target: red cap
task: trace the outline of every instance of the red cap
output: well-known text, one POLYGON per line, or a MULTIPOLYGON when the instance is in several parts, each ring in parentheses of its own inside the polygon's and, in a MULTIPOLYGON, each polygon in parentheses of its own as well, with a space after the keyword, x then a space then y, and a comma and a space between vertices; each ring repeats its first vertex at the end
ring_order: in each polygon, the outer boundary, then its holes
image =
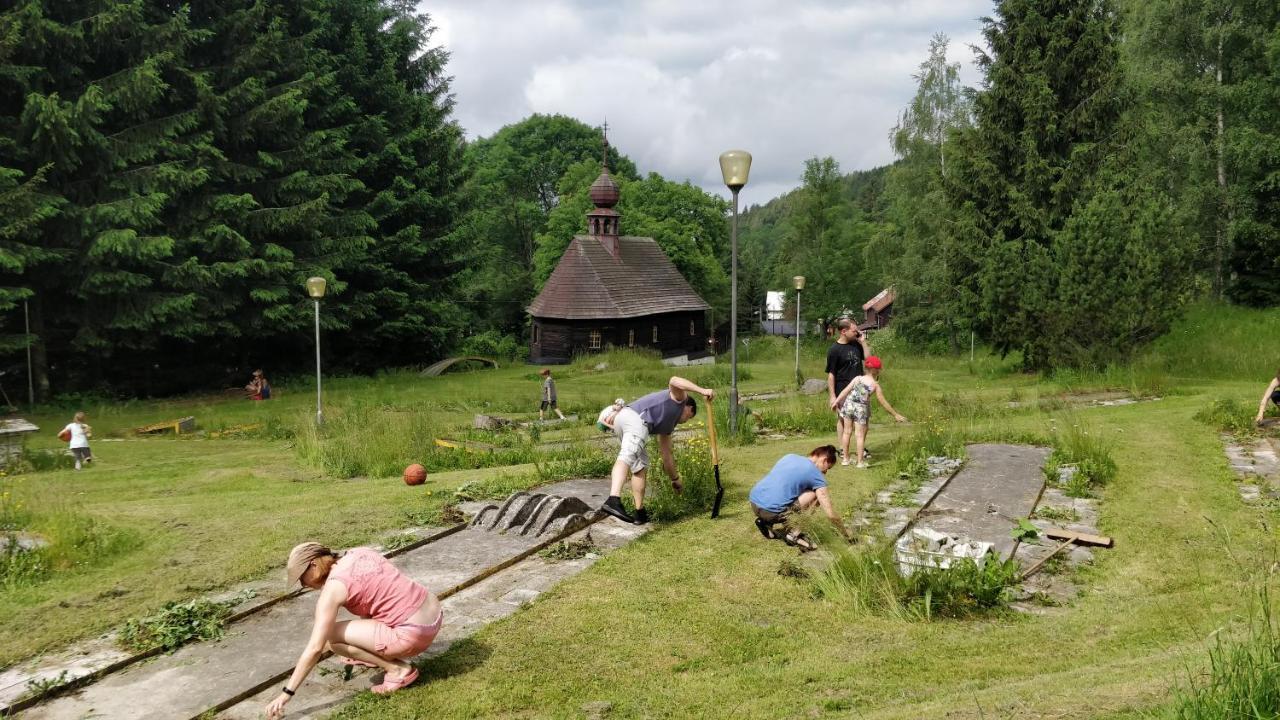
POLYGON ((882 363, 879 357, 872 355, 874 356, 867 357, 864 363, 865 367, 869 369, 882 369, 882 363))

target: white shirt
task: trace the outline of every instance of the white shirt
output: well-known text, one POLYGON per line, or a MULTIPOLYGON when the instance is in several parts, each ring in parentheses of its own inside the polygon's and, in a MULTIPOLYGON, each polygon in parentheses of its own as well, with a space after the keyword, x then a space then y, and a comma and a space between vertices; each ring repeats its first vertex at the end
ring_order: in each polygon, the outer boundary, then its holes
POLYGON ((71 433, 70 448, 88 448, 89 444, 84 425, 76 422, 72 422, 63 429, 71 433))

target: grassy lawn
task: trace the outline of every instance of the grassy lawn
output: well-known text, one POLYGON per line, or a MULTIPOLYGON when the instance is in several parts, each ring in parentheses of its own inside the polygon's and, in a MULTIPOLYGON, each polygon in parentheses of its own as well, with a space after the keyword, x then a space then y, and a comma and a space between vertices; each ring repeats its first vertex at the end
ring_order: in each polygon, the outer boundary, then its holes
MULTIPOLYGON (((1170 683, 1190 662, 1199 662, 1200 638, 1239 615, 1247 594, 1241 571, 1227 557, 1228 548, 1248 565, 1268 556, 1274 537, 1260 522, 1271 511, 1247 508, 1239 499, 1215 429, 1191 417, 1218 396, 1253 404, 1262 383, 1191 378, 1152 369, 1038 378, 1013 372, 1014 363, 981 356, 978 363, 886 353, 885 392, 908 418, 945 423, 970 437, 1048 437, 1050 424, 1080 423, 1114 441, 1119 474, 1105 492, 1100 527, 1118 543, 1084 574, 1085 593, 1072 605, 1039 617, 1007 615, 980 621, 910 622, 856 611, 813 596, 807 583, 776 572, 795 551, 760 539, 751 522, 745 493, 779 456, 832 440, 822 396, 751 404, 767 418, 786 416, 809 434, 722 449, 722 467, 729 490, 721 519, 699 517, 664 525, 426 665, 425 682, 387 699, 362 695, 342 717, 579 717, 598 710, 612 717, 1129 717, 1165 701, 1170 683), (1128 406, 1066 409, 1058 399, 1065 390, 1158 389, 1164 400, 1128 406)), ((96 524, 119 541, 97 558, 0 592, 0 665, 103 631, 134 615, 276 570, 290 546, 311 537, 339 546, 375 542, 427 515, 464 483, 506 476, 512 482, 536 482, 531 465, 433 471, 425 488, 407 489, 394 473, 333 472, 336 462, 356 457, 347 467, 374 467, 361 453, 390 456, 389 468, 429 451, 430 435, 462 435, 476 412, 536 415, 537 368, 521 366, 428 378, 410 372, 326 383, 326 418, 357 441, 338 447, 336 438, 303 439, 315 409, 306 383, 280 388, 279 399, 257 404, 217 397, 88 405, 98 464, 80 473, 63 468, 5 478, 14 499, 37 518, 68 516, 96 524), (200 439, 133 438, 130 427, 191 413, 209 431, 257 424, 257 428, 200 439)), ((582 414, 581 425, 543 430, 538 442, 564 442, 610 459, 611 447, 585 445, 595 413, 612 399, 657 389, 670 371, 620 356, 602 371, 585 361, 556 371, 563 410, 582 414)), ((885 424, 879 411, 869 439, 879 463, 867 472, 837 466, 829 476, 838 507, 849 512, 891 481, 891 445, 915 430, 885 424)), ((787 388, 793 376, 791 355, 781 346, 745 364, 743 393, 787 388)), ((64 447, 53 438, 73 408, 36 413, 42 436, 29 443, 34 450, 64 447)), ((805 376, 821 376, 821 347, 805 353, 805 376)), ((678 372, 718 382, 724 367, 678 372)))

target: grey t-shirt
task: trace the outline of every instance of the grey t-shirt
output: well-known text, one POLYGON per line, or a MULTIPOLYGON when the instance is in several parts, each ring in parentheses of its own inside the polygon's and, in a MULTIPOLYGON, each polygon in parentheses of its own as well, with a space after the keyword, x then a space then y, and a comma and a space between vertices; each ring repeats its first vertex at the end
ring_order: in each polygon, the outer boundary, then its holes
POLYGON ((544 379, 543 388, 543 395, 542 400, 550 402, 555 402, 557 399, 557 393, 554 381, 550 376, 544 379))
POLYGON ((674 430, 683 412, 684 404, 671 399, 669 390, 661 390, 641 397, 629 405, 642 419, 652 434, 663 435, 670 435, 674 430))

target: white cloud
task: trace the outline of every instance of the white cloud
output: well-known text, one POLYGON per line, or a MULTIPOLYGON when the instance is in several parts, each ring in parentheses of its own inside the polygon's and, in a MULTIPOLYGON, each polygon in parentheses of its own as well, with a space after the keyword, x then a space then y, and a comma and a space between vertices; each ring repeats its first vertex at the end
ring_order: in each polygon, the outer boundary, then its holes
POLYGON ((583 0, 441 0, 421 3, 440 29, 434 39, 450 51, 457 118, 470 137, 486 136, 535 112, 567 114, 595 126, 608 119, 612 144, 635 160, 642 172, 653 170, 673 180, 688 180, 724 195, 716 159, 721 151, 732 148, 748 149, 754 156, 751 184, 743 191, 743 203, 760 203, 798 185, 805 158, 832 155, 845 171, 869 168, 892 161, 887 134, 915 90, 911 76, 926 56, 931 35, 943 31, 951 37, 950 60, 963 62, 962 76, 970 85, 978 82, 968 45, 980 43, 980 16, 991 13, 991 0, 882 0, 774 2, 770 0, 627 0, 610 4, 583 0))

